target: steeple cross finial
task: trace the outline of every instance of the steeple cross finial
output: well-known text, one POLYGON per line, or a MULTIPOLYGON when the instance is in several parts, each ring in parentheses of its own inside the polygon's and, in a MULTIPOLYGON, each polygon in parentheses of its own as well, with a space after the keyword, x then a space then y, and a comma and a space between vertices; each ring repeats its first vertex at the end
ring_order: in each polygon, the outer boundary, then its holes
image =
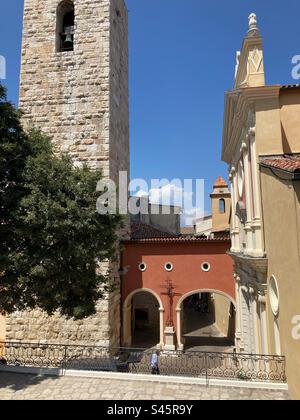
POLYGON ((248 36, 254 36, 259 35, 260 32, 258 27, 257 16, 255 13, 251 13, 248 18, 249 20, 249 25, 248 36))

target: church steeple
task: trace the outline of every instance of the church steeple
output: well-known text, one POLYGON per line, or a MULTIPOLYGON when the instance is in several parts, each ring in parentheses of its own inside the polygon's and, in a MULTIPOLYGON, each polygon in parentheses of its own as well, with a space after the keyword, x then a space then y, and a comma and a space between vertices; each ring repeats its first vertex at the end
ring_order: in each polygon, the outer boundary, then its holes
POLYGON ((264 62, 263 57, 263 42, 261 37, 256 14, 252 13, 248 16, 249 22, 249 28, 243 43, 242 51, 237 53, 237 62, 235 74, 235 84, 234 88, 237 89, 243 87, 252 87, 265 86, 264 62))

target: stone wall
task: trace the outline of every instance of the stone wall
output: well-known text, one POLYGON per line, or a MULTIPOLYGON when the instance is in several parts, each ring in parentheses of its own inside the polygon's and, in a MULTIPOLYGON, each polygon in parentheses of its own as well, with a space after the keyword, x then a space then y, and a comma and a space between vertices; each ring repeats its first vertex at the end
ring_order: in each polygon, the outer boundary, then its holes
MULTIPOLYGON (((69 153, 75 164, 80 165, 85 162, 92 168, 102 168, 104 176, 117 180, 119 170, 129 171, 129 118, 128 95, 128 35, 127 10, 123 0, 74 0, 75 18, 74 51, 60 53, 56 51, 57 30, 56 25, 57 10, 60 0, 25 0, 20 95, 20 108, 24 111, 23 121, 26 128, 33 126, 38 127, 52 138, 56 153, 69 153)), ((58 314, 50 318, 40 311, 17 313, 7 318, 6 339, 28 340, 71 343, 108 344, 115 346, 119 345, 120 333, 120 288, 97 305, 97 315, 83 321, 75 322, 61 318, 58 314)), ((119 266, 117 262, 112 269, 117 280, 119 266)))
POLYGON ((4 315, 1 314, 1 311, 0 314, 0 342, 4 340, 5 339, 6 325, 6 321, 4 315))
POLYGON ((226 297, 220 294, 215 293, 217 294, 213 294, 214 305, 214 309, 215 323, 217 327, 220 331, 225 337, 229 337, 231 332, 230 329, 230 317, 231 301, 226 297))

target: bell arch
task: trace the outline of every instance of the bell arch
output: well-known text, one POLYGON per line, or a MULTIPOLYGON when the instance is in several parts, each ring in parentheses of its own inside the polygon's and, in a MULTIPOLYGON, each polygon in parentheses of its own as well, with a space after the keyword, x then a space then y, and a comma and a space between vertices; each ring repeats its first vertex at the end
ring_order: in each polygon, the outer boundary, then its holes
POLYGON ((73 51, 74 49, 75 20, 75 7, 73 1, 69 0, 62 0, 58 5, 57 9, 56 24, 56 52, 62 52, 73 51))

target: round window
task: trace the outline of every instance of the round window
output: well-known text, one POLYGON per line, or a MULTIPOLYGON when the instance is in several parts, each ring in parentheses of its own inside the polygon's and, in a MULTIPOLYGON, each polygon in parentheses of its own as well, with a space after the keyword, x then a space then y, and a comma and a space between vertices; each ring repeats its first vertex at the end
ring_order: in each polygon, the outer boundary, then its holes
POLYGON ((274 275, 270 278, 269 285, 269 298, 272 311, 275 317, 277 317, 279 314, 279 291, 277 281, 274 275))
POLYGON ((147 267, 145 263, 140 263, 139 266, 139 270, 143 272, 146 271, 147 267))
POLYGON ((201 266, 202 270, 206 272, 210 271, 211 267, 209 263, 207 262, 203 263, 201 266))
POLYGON ((173 264, 171 263, 166 263, 165 266, 165 270, 169 272, 173 270, 173 264))

